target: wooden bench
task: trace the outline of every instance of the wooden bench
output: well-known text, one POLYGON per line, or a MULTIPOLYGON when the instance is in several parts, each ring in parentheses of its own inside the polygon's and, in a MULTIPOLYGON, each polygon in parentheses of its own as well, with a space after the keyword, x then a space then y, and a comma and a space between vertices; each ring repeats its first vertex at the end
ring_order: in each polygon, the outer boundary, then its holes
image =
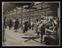
POLYGON ((28 40, 23 41, 26 42, 32 40, 38 42, 40 42, 34 39, 39 39, 39 37, 35 36, 36 37, 30 36, 26 36, 28 37, 21 37, 28 40))

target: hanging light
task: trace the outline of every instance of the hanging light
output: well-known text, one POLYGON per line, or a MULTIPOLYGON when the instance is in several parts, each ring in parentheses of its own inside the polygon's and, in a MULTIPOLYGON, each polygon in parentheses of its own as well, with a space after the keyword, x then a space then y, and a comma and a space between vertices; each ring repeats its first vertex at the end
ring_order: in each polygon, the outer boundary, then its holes
POLYGON ((23 8, 28 8, 28 5, 24 5, 23 8))
POLYGON ((13 10, 16 11, 16 9, 13 10))
POLYGON ((20 7, 16 8, 18 9, 22 9, 21 5, 20 7))
POLYGON ((41 3, 42 2, 34 2, 34 5, 41 3))

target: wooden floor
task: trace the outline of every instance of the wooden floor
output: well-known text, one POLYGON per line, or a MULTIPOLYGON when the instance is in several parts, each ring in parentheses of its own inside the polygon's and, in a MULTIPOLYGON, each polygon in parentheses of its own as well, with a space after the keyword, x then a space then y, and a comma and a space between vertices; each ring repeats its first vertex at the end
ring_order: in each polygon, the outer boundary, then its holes
POLYGON ((28 40, 21 37, 26 37, 28 34, 28 36, 35 35, 36 37, 36 34, 34 34, 34 30, 30 30, 25 33, 22 32, 21 28, 18 29, 18 32, 15 32, 13 28, 13 26, 11 30, 9 30, 8 26, 5 30, 5 40, 6 40, 3 44, 3 46, 42 46, 46 44, 40 43, 40 38, 36 39, 36 41, 30 40, 26 42, 23 41, 28 40), (36 42, 37 41, 39 42, 36 42))

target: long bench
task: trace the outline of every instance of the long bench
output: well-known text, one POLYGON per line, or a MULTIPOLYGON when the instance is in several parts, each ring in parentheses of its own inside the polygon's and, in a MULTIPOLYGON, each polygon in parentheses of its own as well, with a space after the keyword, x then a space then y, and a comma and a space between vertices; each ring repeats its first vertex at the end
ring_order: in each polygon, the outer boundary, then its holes
POLYGON ((28 40, 23 41, 26 42, 32 40, 38 42, 40 42, 34 39, 39 39, 39 37, 35 36, 36 37, 31 36, 27 36, 25 37, 21 37, 28 40))

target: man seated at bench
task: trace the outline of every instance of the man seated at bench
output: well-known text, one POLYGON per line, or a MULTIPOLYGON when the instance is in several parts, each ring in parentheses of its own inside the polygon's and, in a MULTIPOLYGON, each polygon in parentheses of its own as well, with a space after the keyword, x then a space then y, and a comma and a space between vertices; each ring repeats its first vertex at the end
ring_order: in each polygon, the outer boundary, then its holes
POLYGON ((56 40, 53 35, 52 35, 48 33, 44 38, 44 43, 48 45, 53 45, 57 42, 54 40, 56 40))

